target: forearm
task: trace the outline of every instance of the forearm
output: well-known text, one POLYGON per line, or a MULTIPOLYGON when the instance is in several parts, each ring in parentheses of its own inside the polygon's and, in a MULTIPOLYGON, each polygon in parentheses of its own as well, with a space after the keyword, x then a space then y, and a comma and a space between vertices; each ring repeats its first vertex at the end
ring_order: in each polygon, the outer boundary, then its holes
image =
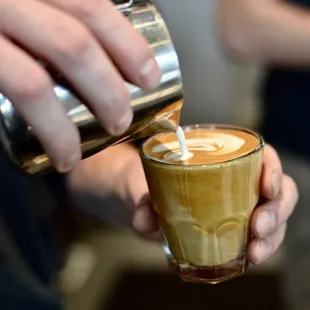
POLYGON ((310 65, 310 11, 278 0, 263 0, 259 1, 247 0, 220 0, 219 17, 221 37, 225 46, 232 56, 236 56, 241 59, 266 63, 275 63, 283 65, 310 65))

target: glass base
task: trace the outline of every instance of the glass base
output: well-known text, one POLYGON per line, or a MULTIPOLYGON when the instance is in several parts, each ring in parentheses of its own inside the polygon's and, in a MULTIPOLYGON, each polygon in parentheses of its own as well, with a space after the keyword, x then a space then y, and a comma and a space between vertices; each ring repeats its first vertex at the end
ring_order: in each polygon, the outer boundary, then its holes
POLYGON ((243 275, 247 269, 248 263, 243 261, 245 260, 236 259, 225 264, 211 267, 195 266, 185 262, 177 262, 173 263, 175 272, 179 275, 182 280, 187 282, 204 283, 215 284, 238 277, 243 275))
POLYGON ((188 282, 200 283, 215 284, 235 278, 243 275, 247 269, 249 264, 245 257, 245 253, 243 253, 237 258, 225 264, 216 266, 196 266, 189 263, 183 261, 179 261, 175 260, 166 242, 164 242, 164 249, 168 262, 169 266, 183 281, 188 282))

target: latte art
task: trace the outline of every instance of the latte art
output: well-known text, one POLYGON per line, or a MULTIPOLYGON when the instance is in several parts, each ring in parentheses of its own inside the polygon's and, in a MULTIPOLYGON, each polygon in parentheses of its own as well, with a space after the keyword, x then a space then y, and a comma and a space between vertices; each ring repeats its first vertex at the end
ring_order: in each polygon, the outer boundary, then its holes
POLYGON ((179 128, 176 135, 175 133, 160 135, 148 143, 145 144, 146 152, 153 159, 170 163, 190 165, 209 163, 215 163, 220 162, 234 158, 236 155, 241 156, 258 145, 258 141, 256 137, 247 134, 241 131, 231 130, 218 130, 210 128, 206 129, 200 129, 183 132, 181 128, 179 128))
POLYGON ((209 138, 198 138, 186 139, 187 152, 184 154, 181 149, 179 141, 176 141, 160 145, 153 147, 152 152, 157 153, 162 152, 166 150, 172 150, 164 155, 164 159, 174 160, 177 161, 186 160, 192 157, 193 155, 192 151, 212 152, 212 155, 216 156, 223 155, 234 152, 238 150, 245 144, 245 140, 235 136, 228 134, 215 134, 209 138))

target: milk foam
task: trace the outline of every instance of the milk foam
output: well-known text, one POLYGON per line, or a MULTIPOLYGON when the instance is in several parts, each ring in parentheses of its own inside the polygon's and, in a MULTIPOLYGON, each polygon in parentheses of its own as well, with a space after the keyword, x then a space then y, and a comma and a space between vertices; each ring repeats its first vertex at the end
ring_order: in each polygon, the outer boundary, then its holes
POLYGON ((160 144, 153 147, 152 150, 153 153, 158 153, 170 150, 170 152, 167 152, 164 156, 164 160, 180 161, 184 161, 194 156, 195 155, 189 151, 199 151, 212 152, 212 155, 223 155, 228 154, 234 152, 238 150, 247 142, 243 139, 234 135, 225 133, 214 133, 210 134, 210 137, 198 138, 192 138, 186 139, 183 131, 180 126, 177 131, 177 137, 178 141, 169 142, 160 144))
MULTIPOLYGON (((176 134, 180 148, 181 148, 181 152, 173 153, 173 158, 168 158, 166 159, 179 160, 183 161, 187 160, 193 156, 193 154, 189 152, 187 147, 186 142, 185 135, 183 130, 179 125, 176 134), (175 154, 176 156, 176 157, 174 156, 175 154)), ((169 156, 169 153, 168 154, 169 156)))

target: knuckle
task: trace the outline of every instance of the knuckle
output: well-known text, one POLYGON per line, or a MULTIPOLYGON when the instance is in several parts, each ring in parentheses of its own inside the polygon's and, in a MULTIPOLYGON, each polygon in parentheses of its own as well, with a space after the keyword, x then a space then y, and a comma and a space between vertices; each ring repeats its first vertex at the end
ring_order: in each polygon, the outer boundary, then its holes
POLYGON ((58 54, 65 63, 74 64, 80 63, 85 61, 88 57, 93 45, 93 40, 91 35, 85 28, 79 27, 80 29, 75 28, 75 31, 70 32, 67 36, 62 36, 62 39, 56 47, 56 54, 58 54))
POLYGON ((67 134, 58 135, 55 145, 54 146, 54 153, 61 163, 65 166, 74 166, 79 160, 80 151, 78 135, 72 134, 67 133, 67 134))
POLYGON ((282 199, 281 199, 278 204, 274 206, 273 211, 275 215, 276 219, 276 226, 278 227, 286 223, 293 211, 296 204, 295 202, 290 199, 284 199, 286 198, 282 199))
POLYGON ((289 215, 287 206, 285 202, 281 200, 282 201, 279 201, 278 205, 276 205, 274 206, 273 211, 275 215, 276 223, 276 227, 278 227, 284 223, 289 215))
POLYGON ((16 87, 14 91, 16 97, 20 100, 26 101, 31 100, 35 100, 43 97, 49 88, 52 88, 52 83, 48 76, 44 73, 40 73, 40 71, 30 73, 32 78, 29 78, 29 72, 21 73, 17 79, 16 77, 16 87))
POLYGON ((15 1, 9 0, 0 0, 0 14, 5 12, 5 10, 6 8, 14 6, 14 4, 17 4, 13 2, 15 1))
POLYGON ((111 106, 114 107, 115 105, 120 106, 124 106, 129 105, 131 97, 130 98, 130 94, 128 90, 125 86, 118 86, 116 87, 115 87, 114 91, 110 93, 110 97, 108 101, 111 106))
POLYGON ((127 28, 121 27, 117 27, 120 29, 116 30, 111 29, 115 34, 115 36, 121 38, 125 36, 121 33, 126 31, 127 39, 123 40, 119 40, 118 45, 118 49, 121 55, 124 55, 128 62, 135 66, 139 69, 150 59, 156 59, 153 51, 150 47, 147 41, 140 32, 137 31, 129 24, 127 28))
POLYGON ((71 133, 67 132, 66 134, 59 135, 57 139, 57 143, 55 144, 56 150, 57 150, 59 154, 61 154, 66 157, 70 157, 70 155, 76 151, 79 145, 79 141, 76 134, 71 133))
POLYGON ((289 183, 291 183, 292 188, 294 195, 293 195, 295 202, 296 200, 296 203, 299 198, 299 192, 297 184, 295 180, 290 176, 286 175, 285 177, 286 177, 289 183))
POLYGON ((83 1, 71 0, 67 0, 66 3, 66 7, 76 16, 81 19, 87 19, 91 18, 95 15, 97 15, 98 9, 99 9, 108 1, 106 0, 99 0, 83 1))
POLYGON ((272 246, 272 253, 273 253, 278 250, 283 243, 285 238, 287 227, 287 223, 283 223, 277 232, 275 233, 273 242, 271 242, 272 246))
POLYGON ((125 87, 119 87, 118 91, 116 91, 115 96, 115 101, 120 103, 121 104, 127 104, 129 103, 131 98, 128 89, 125 87))

